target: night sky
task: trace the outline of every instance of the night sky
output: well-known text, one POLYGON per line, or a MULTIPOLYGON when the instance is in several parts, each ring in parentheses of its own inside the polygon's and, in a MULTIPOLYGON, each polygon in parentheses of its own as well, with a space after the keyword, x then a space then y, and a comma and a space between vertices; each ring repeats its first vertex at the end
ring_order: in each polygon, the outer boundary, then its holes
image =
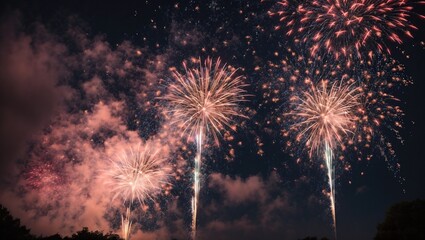
MULTIPOLYGON (((191 180, 195 145, 179 137, 180 130, 172 126, 166 110, 169 105, 160 97, 167 93, 167 86, 173 82, 171 69, 183 72, 182 62, 212 57, 236 68, 246 84, 247 97, 239 109, 248 118, 235 118, 232 122, 233 130, 222 130, 219 145, 209 138, 203 155, 202 178, 198 218, 198 239, 295 239, 313 236, 334 238, 332 219, 327 192, 327 179, 319 158, 309 156, 302 146, 287 149, 288 138, 281 133, 286 125, 275 120, 284 113, 290 95, 286 85, 277 85, 277 78, 289 76, 282 68, 282 60, 302 68, 290 52, 306 55, 310 51, 286 35, 284 23, 268 13, 279 9, 278 1, 209 0, 205 1, 10 1, 2 3, 0 28, 1 155, 0 202, 36 234, 49 235, 57 233, 68 235, 86 226, 93 230, 119 232, 123 203, 112 197, 101 176, 111 160, 125 148, 150 142, 166 157, 172 170, 170 183, 156 197, 142 205, 134 204, 134 226, 132 239, 186 239, 190 238, 192 184, 191 180), (267 92, 278 89, 276 102, 267 92)), ((385 127, 376 130, 390 142, 395 154, 380 154, 380 149, 388 150, 387 145, 378 139, 371 142, 371 150, 364 151, 363 147, 337 152, 345 159, 336 163, 336 207, 338 239, 372 239, 388 208, 398 202, 425 198, 425 155, 423 94, 425 90, 425 24, 417 14, 425 14, 425 5, 414 4, 409 21, 419 29, 412 31, 413 38, 403 37, 402 45, 383 40, 393 53, 386 59, 393 59, 404 67, 397 75, 414 82, 407 86, 398 86, 389 91, 401 100, 396 104, 404 110, 403 127, 400 131, 401 140, 385 127), (366 161, 366 151, 373 157, 366 161)), ((384 69, 391 76, 391 70, 380 65, 384 57, 375 50, 377 63, 365 67, 354 61, 351 71, 384 69)), ((328 57, 315 63, 317 68, 336 67, 339 62, 328 57)))

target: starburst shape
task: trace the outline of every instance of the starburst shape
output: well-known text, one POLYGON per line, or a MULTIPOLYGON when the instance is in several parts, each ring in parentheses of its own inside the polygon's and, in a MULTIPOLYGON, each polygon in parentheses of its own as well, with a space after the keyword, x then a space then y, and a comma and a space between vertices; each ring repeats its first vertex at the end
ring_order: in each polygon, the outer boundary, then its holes
POLYGON ((343 143, 343 137, 353 132, 356 120, 355 108, 359 106, 359 98, 360 94, 353 84, 345 84, 341 81, 338 81, 329 86, 326 81, 321 81, 318 87, 311 86, 311 89, 300 96, 294 96, 291 103, 293 110, 286 114, 290 116, 296 121, 291 127, 291 129, 298 132, 297 136, 297 140, 304 139, 310 150, 310 156, 316 152, 322 152, 322 148, 327 144, 331 149, 335 149, 338 143, 343 143))
POLYGON ((246 93, 243 87, 248 86, 243 83, 242 76, 236 76, 237 70, 226 65, 222 65, 220 59, 214 62, 211 58, 208 58, 202 63, 201 59, 198 66, 190 68, 184 63, 185 74, 182 74, 174 69, 172 73, 174 82, 169 87, 169 93, 163 98, 169 102, 174 124, 178 125, 183 129, 182 133, 190 137, 201 132, 211 132, 217 144, 218 142, 218 135, 223 128, 227 127, 231 128, 232 118, 236 116, 243 117, 245 116, 239 112, 239 103, 245 101, 246 93))

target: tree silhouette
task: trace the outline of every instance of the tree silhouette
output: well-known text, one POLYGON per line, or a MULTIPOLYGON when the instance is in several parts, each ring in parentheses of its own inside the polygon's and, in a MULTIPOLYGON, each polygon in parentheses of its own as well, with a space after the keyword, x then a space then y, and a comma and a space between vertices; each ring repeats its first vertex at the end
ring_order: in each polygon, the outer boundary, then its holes
POLYGON ((119 240, 121 239, 118 235, 110 233, 108 233, 104 235, 103 232, 97 231, 89 231, 87 227, 85 227, 81 230, 71 236, 73 237, 65 237, 64 240, 110 240, 119 240))
POLYGON ((0 204, 0 239, 21 240, 118 240, 122 239, 116 234, 110 233, 105 234, 100 231, 91 231, 86 227, 74 234, 70 237, 66 237, 62 238, 58 233, 54 235, 45 237, 41 236, 40 237, 36 237, 30 233, 30 229, 26 228, 25 226, 21 226, 19 219, 14 219, 6 208, 0 204))
MULTIPOLYGON (((312 237, 308 236, 309 237, 306 237, 302 239, 299 240, 318 240, 320 239, 316 237, 312 237)), ((328 238, 324 237, 319 240, 328 240, 328 238)))
POLYGON ((56 235, 53 235, 45 237, 40 237, 36 239, 38 240, 60 240, 64 239, 58 234, 54 234, 56 235))
POLYGON ((377 240, 408 240, 412 239, 421 240, 425 240, 425 200, 414 200, 416 201, 398 203, 390 207, 386 214, 384 222, 378 225, 377 229, 377 233, 374 239, 377 240))
POLYGON ((0 204, 0 235, 2 239, 13 239, 20 240, 35 239, 35 237, 30 234, 30 229, 28 229, 24 226, 21 226, 20 221, 19 219, 15 219, 11 216, 9 212, 4 206, 0 204))

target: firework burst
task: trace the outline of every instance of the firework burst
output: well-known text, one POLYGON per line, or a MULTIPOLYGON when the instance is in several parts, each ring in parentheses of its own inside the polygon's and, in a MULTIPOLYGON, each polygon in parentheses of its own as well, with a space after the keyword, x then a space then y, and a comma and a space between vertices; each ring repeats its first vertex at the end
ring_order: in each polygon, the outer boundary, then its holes
MULTIPOLYGON (((307 44, 312 56, 321 55, 324 53, 331 54, 337 59, 341 57, 349 59, 357 58, 362 59, 366 55, 372 59, 374 51, 390 53, 390 49, 386 43, 388 41, 398 44, 403 43, 403 37, 413 38, 411 30, 418 29, 409 20, 412 14, 413 3, 423 4, 425 1, 391 0, 286 0, 281 0, 279 4, 278 10, 269 12, 270 15, 277 15, 282 23, 282 27, 286 30, 286 35, 294 37, 295 41, 299 43, 307 44)), ((419 15, 424 20, 425 16, 419 15)), ((280 29, 281 25, 275 28, 280 29)))
MULTIPOLYGON (((403 119, 404 113, 399 95, 403 92, 403 88, 413 83, 404 72, 404 66, 393 59, 386 57, 379 57, 374 61, 365 61, 363 65, 357 65, 348 69, 333 61, 327 61, 322 64, 320 56, 317 61, 307 57, 308 53, 298 54, 299 50, 287 49, 287 57, 277 64, 269 63, 269 68, 271 69, 270 78, 276 80, 263 83, 261 87, 263 92, 264 102, 269 104, 274 103, 291 108, 285 103, 285 99, 293 99, 301 92, 308 91, 312 84, 323 80, 331 82, 330 79, 340 79, 347 84, 355 86, 359 92, 358 99, 360 104, 355 112, 356 118, 353 138, 341 145, 341 150, 354 150, 356 157, 356 162, 363 159, 370 160, 376 149, 382 154, 385 159, 390 159, 395 152, 390 142, 395 138, 402 141, 399 131, 404 126, 403 119)), ((289 127, 287 123, 293 123, 291 116, 286 115, 282 117, 280 108, 272 108, 269 121, 284 125, 283 136, 291 136, 287 143, 288 150, 296 149, 294 140, 299 139, 289 127)), ((350 161, 342 161, 345 170, 351 170, 350 161)), ((336 157, 344 160, 344 156, 340 155, 336 157)))
POLYGON ((131 231, 131 208, 135 200, 138 200, 140 204, 145 204, 146 201, 155 199, 153 198, 160 193, 169 182, 169 170, 166 164, 166 159, 159 155, 159 149, 155 149, 150 145, 146 145, 142 149, 140 146, 135 150, 131 149, 123 152, 116 159, 111 161, 111 165, 106 172, 107 183, 110 187, 110 191, 114 194, 112 199, 121 198, 125 205, 127 204, 126 214, 122 215, 122 234, 125 239, 129 239, 131 231))
POLYGON ((164 97, 171 106, 170 112, 173 118, 173 124, 179 126, 183 129, 183 133, 189 139, 194 136, 196 143, 197 151, 195 158, 194 181, 194 195, 192 199, 192 239, 196 238, 197 215, 200 185, 200 174, 202 151, 203 144, 206 136, 211 133, 216 143, 219 143, 218 136, 223 129, 230 126, 233 117, 244 117, 239 111, 239 103, 245 100, 246 95, 245 86, 241 76, 236 76, 237 69, 234 69, 226 65, 222 65, 219 58, 214 64, 212 59, 208 58, 203 64, 199 59, 199 66, 189 69, 185 63, 183 65, 186 73, 182 74, 175 70, 172 72, 175 82, 169 86, 169 94, 164 97))
POLYGON ((359 96, 358 89, 351 84, 347 84, 342 81, 333 83, 329 87, 326 81, 321 81, 318 87, 311 85, 311 90, 306 92, 301 96, 294 96, 291 100, 292 111, 286 114, 293 119, 294 123, 290 128, 290 131, 297 132, 297 141, 302 141, 309 150, 310 158, 313 154, 324 158, 329 182, 331 208, 334 226, 335 230, 336 228, 335 196, 334 181, 334 173, 333 154, 334 150, 344 142, 347 135, 352 134, 355 127, 356 116, 355 113, 356 109, 359 105, 359 96))
POLYGON ((219 58, 214 64, 212 59, 208 58, 203 64, 199 59, 199 66, 194 68, 188 68, 185 62, 183 64, 186 74, 182 74, 175 70, 172 72, 175 83, 169 86, 169 93, 165 98, 172 106, 171 112, 174 119, 173 124, 179 125, 183 130, 183 134, 192 137, 198 135, 199 132, 211 133, 218 145, 218 135, 226 126, 230 128, 231 120, 233 116, 242 116, 238 110, 238 106, 240 102, 244 101, 245 93, 244 87, 247 85, 242 82, 242 76, 236 76, 237 70, 222 64, 219 58))
MULTIPOLYGON (((320 57, 314 59, 300 49, 288 49, 284 58, 278 63, 268 62, 270 79, 275 80, 262 83, 261 87, 263 93, 264 102, 271 110, 270 118, 267 122, 268 125, 275 123, 282 127, 281 133, 286 140, 285 146, 292 156, 297 156, 297 164, 305 157, 310 159, 320 157, 325 160, 323 165, 327 170, 328 179, 334 179, 334 168, 338 166, 345 171, 351 171, 353 163, 359 164, 361 160, 370 160, 379 156, 388 163, 388 167, 402 184, 404 180, 399 174, 400 165, 396 160, 395 152, 392 142, 397 140, 402 141, 399 131, 404 124, 403 117, 402 102, 398 97, 403 91, 402 87, 408 86, 413 82, 404 75, 404 66, 389 57, 378 57, 373 61, 369 60, 360 65, 354 65, 350 68, 343 67, 338 61, 324 61, 320 57), (347 99, 354 98, 347 104, 339 105, 334 101, 335 110, 347 107, 346 111, 338 112, 325 111, 332 101, 324 102, 318 101, 342 94, 348 92, 347 99), (330 114, 337 116, 332 118, 324 118, 330 114), (286 113, 282 114, 282 106, 286 113), (303 152, 309 154, 303 157, 303 152)), ((334 212, 334 181, 329 181, 331 209, 334 212)), ((342 97, 340 103, 345 102, 342 97)))
POLYGON ((304 138, 309 149, 310 157, 315 153, 320 153, 324 151, 325 145, 331 149, 335 149, 337 145, 343 143, 343 137, 351 133, 354 126, 355 117, 354 113, 355 107, 359 105, 357 89, 353 88, 353 84, 348 85, 343 83, 342 81, 333 83, 328 89, 328 83, 323 80, 318 88, 312 86, 311 91, 307 92, 301 97, 296 96, 292 99, 294 110, 288 114, 298 121, 290 127, 294 130, 298 130, 297 140, 304 138))

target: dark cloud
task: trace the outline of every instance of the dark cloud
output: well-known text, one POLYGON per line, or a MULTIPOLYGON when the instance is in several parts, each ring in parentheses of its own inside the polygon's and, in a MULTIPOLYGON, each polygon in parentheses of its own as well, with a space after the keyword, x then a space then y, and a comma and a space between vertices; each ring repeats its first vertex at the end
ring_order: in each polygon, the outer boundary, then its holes
POLYGON ((264 202, 267 195, 267 190, 266 185, 259 176, 253 176, 243 180, 239 176, 234 179, 229 176, 225 176, 218 173, 214 173, 209 176, 210 180, 209 187, 217 189, 225 194, 225 201, 229 204, 238 204, 242 202, 251 201, 258 202, 264 202))
POLYGON ((1 166, 1 177, 7 177, 11 169, 11 163, 17 159, 25 147, 25 142, 46 123, 52 113, 58 109, 63 101, 72 97, 73 91, 63 84, 66 80, 68 75, 64 62, 67 57, 67 50, 65 46, 57 42, 53 36, 49 34, 43 26, 35 25, 33 33, 29 34, 22 31, 19 14, 3 16, 0 26, 1 35, 0 40, 0 91, 1 101, 0 113, 1 117, 0 130, 0 139, 1 145, 0 152, 1 166))
POLYGON ((221 236, 220 239, 259 239, 263 238, 270 239, 291 239, 295 237, 293 217, 297 211, 297 204, 294 203, 293 195, 279 185, 279 177, 275 174, 271 174, 267 180, 259 176, 251 176, 245 179, 238 177, 234 178, 217 173, 212 173, 209 178, 209 187, 222 193, 222 200, 218 201, 214 201, 209 205, 204 207, 209 216, 203 226, 199 231, 203 239, 214 239, 214 236, 221 236))

